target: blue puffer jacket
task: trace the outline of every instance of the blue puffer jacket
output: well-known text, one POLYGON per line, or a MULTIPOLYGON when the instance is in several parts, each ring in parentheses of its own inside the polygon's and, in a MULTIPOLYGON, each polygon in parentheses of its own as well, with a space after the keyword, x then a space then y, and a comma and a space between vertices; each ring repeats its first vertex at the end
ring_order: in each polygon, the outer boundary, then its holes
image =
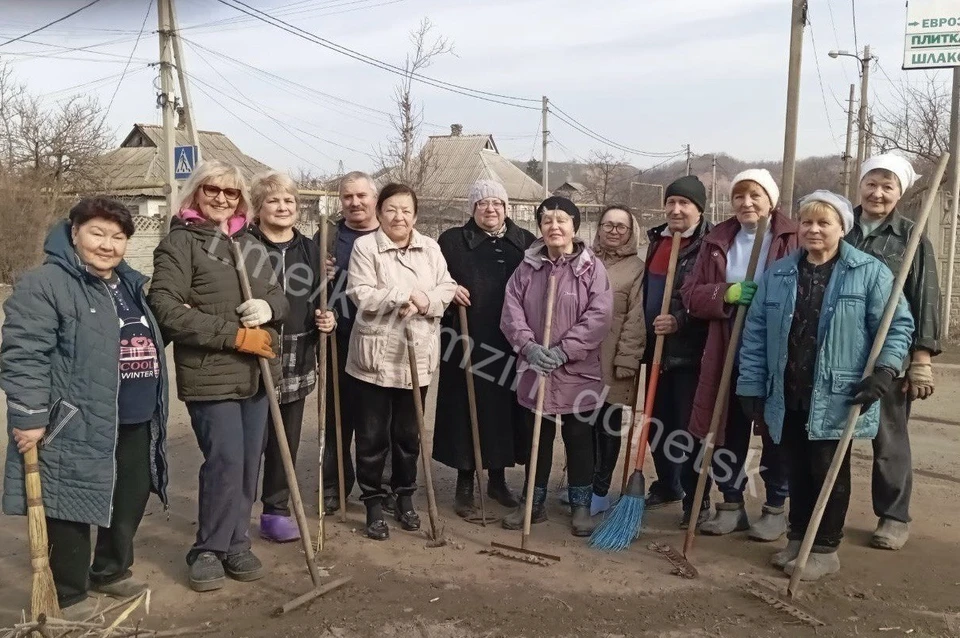
MULTIPOLYGON (((7 396, 8 430, 48 428, 39 453, 45 514, 51 518, 110 527, 116 474, 117 406, 120 328, 112 295, 102 280, 87 272, 77 257, 70 240, 70 223, 66 221, 53 227, 45 242, 46 263, 22 276, 4 306, 5 316, 0 347, 0 385, 7 396)), ((122 261, 115 271, 123 285, 141 302, 159 354, 161 377, 152 422, 149 463, 152 488, 166 505, 167 469, 165 450, 168 399, 167 367, 159 327, 148 308, 143 289, 148 279, 122 261)), ((26 513, 23 459, 11 437, 6 456, 2 506, 5 514, 22 515, 26 513)))
MULTIPOLYGON (((839 440, 844 429, 856 385, 861 377, 887 302, 892 290, 893 276, 884 263, 842 241, 839 257, 826 290, 818 328, 818 345, 811 408, 807 429, 810 440, 839 440)), ((740 356, 740 374, 737 386, 737 395, 766 398, 764 418, 773 442, 780 443, 785 412, 784 375, 788 354, 788 339, 795 309, 799 260, 806 258, 806 251, 801 250, 776 262, 765 272, 747 315, 740 356)), ((911 343, 914 325, 907 303, 901 294, 898 306, 876 365, 901 371, 911 343)), ((855 438, 874 438, 879 425, 879 403, 875 404, 858 419, 855 438)))

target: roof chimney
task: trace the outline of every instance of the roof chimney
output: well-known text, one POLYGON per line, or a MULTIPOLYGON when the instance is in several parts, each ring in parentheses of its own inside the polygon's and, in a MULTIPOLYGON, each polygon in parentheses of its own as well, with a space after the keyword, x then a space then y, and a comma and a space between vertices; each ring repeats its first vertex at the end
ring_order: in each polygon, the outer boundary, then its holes
POLYGON ((451 124, 451 136, 461 136, 464 127, 460 124, 451 124))

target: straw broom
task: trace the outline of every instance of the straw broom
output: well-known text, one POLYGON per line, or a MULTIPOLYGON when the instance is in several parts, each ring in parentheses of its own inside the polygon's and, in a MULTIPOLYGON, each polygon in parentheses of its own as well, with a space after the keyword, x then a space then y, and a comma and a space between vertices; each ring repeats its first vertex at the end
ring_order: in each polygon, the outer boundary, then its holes
POLYGON ((24 453, 24 462, 31 563, 33 574, 31 605, 31 615, 34 620, 38 620, 42 615, 49 618, 60 618, 60 612, 55 585, 49 561, 48 539, 45 512, 43 504, 38 453, 36 444, 31 449, 24 453))

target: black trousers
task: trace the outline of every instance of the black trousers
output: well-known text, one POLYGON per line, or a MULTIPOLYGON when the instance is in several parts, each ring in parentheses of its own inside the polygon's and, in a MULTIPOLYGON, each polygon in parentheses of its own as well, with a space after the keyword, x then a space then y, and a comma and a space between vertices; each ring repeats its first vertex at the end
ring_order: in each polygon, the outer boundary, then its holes
MULTIPOLYGON (((354 437, 357 416, 356 379, 348 374, 345 369, 349 345, 349 334, 343 336, 339 331, 334 333, 334 337, 337 341, 338 357, 336 363, 339 385, 344 472, 345 494, 349 496, 356 481, 356 474, 351 449, 354 437)), ((325 418, 325 446, 323 458, 323 480, 324 496, 336 497, 339 493, 336 428, 333 385, 333 364, 332 349, 329 349, 327 360, 327 382, 325 418)))
POLYGON ((875 516, 910 523, 909 509, 912 490, 912 463, 908 424, 912 403, 908 396, 901 391, 902 383, 898 382, 880 399, 880 423, 878 433, 873 443, 872 495, 875 516))
POLYGON ((143 516, 151 488, 150 467, 150 423, 119 426, 116 450, 116 478, 110 528, 99 528, 91 567, 91 526, 85 523, 46 518, 51 566, 60 606, 66 607, 81 601, 87 597, 89 582, 108 584, 130 577, 130 568, 134 562, 134 538, 143 516))
POLYGON ((692 440, 686 433, 689 423, 699 375, 699 371, 694 369, 678 369, 661 372, 652 415, 653 419, 650 432, 650 447, 658 479, 650 486, 649 491, 670 498, 678 498, 684 494, 681 477, 687 457, 679 451, 682 443, 692 440))
MULTIPOLYGON (((790 499, 788 540, 802 540, 806 532, 818 497, 839 442, 834 440, 809 440, 806 428, 809 414, 805 411, 786 410, 781 443, 789 463, 789 489, 790 499)), ((816 535, 813 550, 824 554, 835 550, 840 544, 851 492, 851 453, 848 449, 816 535)))
POLYGON ((620 452, 623 435, 622 431, 623 405, 604 403, 600 416, 599 422, 593 426, 595 458, 595 465, 592 485, 594 493, 598 496, 606 496, 610 489, 620 452))
MULTIPOLYGON (((594 475, 594 436, 592 414, 561 414, 561 435, 566 449, 567 463, 568 485, 573 488, 591 486, 594 475)), ((537 464, 535 475, 535 487, 546 491, 552 467, 553 448, 557 426, 556 416, 544 414, 542 419, 537 464)), ((529 439, 532 440, 534 414, 531 410, 526 418, 529 431, 529 439)))
MULTIPOLYGON (((290 494, 281 456, 272 415, 270 415, 267 430, 267 440, 264 457, 261 499, 263 506, 263 513, 269 515, 290 516, 289 501, 290 494)), ((280 405, 281 416, 283 421, 282 425, 292 458, 295 464, 300 442, 305 403, 307 399, 304 398, 280 405)))
MULTIPOLYGON (((420 453, 420 441, 413 395, 410 389, 383 387, 353 378, 355 396, 357 481, 361 490, 361 500, 382 499, 388 495, 382 481, 388 453, 392 454, 392 473, 389 487, 396 495, 412 495, 416 489, 418 457, 420 453)), ((419 389, 423 401, 426 396, 427 386, 419 389)))
POLYGON ((214 401, 193 401, 186 403, 193 429, 204 458, 199 475, 198 520, 196 540, 187 557, 190 565, 199 553, 209 551, 221 556, 236 554, 249 550, 251 544, 248 532, 252 508, 256 498, 262 456, 265 448, 267 418, 269 404, 262 386, 257 394, 247 399, 214 401))

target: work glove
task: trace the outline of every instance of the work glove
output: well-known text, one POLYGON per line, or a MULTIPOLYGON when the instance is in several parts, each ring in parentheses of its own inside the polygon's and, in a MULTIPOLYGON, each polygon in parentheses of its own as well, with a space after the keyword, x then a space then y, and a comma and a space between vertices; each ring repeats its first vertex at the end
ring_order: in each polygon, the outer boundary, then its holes
POLYGON ((932 364, 928 363, 912 363, 907 372, 908 384, 904 384, 904 392, 909 392, 911 399, 925 399, 932 395, 934 391, 934 380, 932 364))
POLYGON ((535 342, 531 342, 523 348, 523 353, 531 367, 540 375, 547 375, 561 364, 553 357, 551 350, 535 342))
POLYGON ((240 319, 246 328, 253 328, 268 323, 272 318, 272 311, 269 305, 266 301, 259 299, 252 299, 244 302, 236 308, 236 312, 241 315, 240 319))
POLYGON ((567 356, 559 346, 555 346, 549 349, 549 353, 556 363, 554 368, 559 367, 566 363, 568 360, 567 356))
POLYGON ((854 389, 856 393, 851 403, 861 405, 860 415, 865 412, 890 389, 893 383, 895 376, 894 372, 887 368, 877 368, 872 374, 858 382, 854 389))
POLYGON ((745 414, 752 420, 754 427, 754 434, 760 435, 764 433, 766 428, 764 419, 765 399, 760 397, 739 396, 740 403, 745 414))
POLYGON ((237 333, 235 340, 235 349, 241 352, 252 354, 272 360, 276 356, 271 347, 272 341, 270 333, 261 328, 240 328, 237 333))
POLYGON ((724 294, 724 301, 729 304, 733 304, 745 306, 749 306, 753 299, 757 290, 758 286, 754 281, 743 281, 731 285, 724 294))
POLYGON ((633 369, 624 367, 617 366, 614 371, 616 379, 620 380, 624 380, 632 378, 635 376, 635 372, 633 369))

